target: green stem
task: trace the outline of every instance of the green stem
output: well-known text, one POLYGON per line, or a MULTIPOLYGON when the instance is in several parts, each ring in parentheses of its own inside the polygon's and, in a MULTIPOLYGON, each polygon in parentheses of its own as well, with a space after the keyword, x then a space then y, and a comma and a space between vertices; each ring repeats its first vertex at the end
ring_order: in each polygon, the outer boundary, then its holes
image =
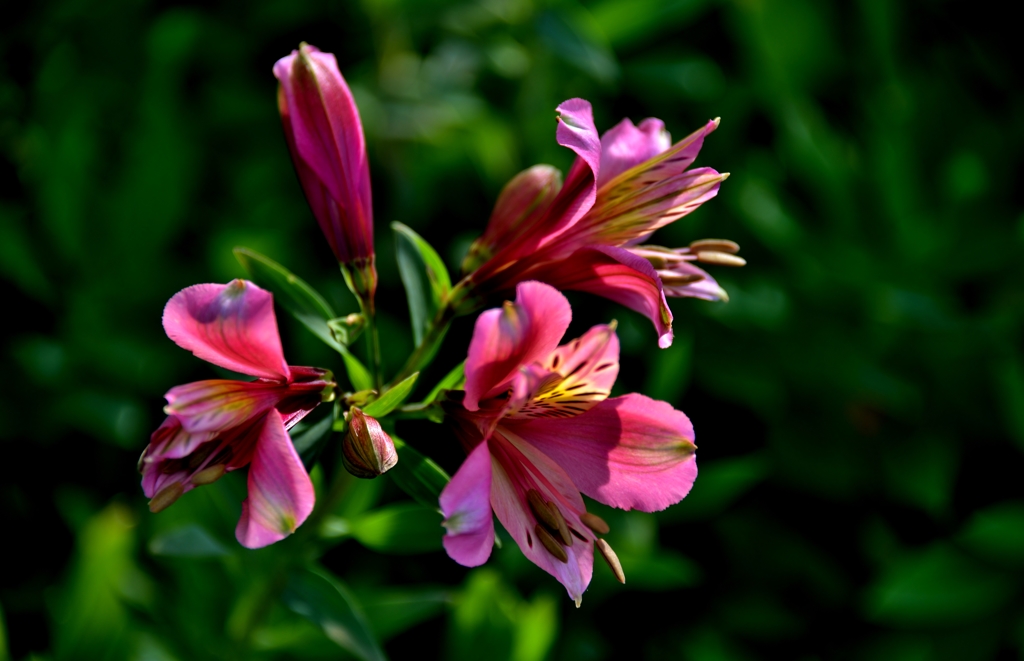
POLYGON ((456 315, 454 308, 449 305, 443 305, 439 310, 428 327, 420 344, 410 356, 398 374, 391 380, 389 387, 402 381, 413 373, 422 369, 430 360, 436 352, 452 320, 456 315))
POLYGON ((383 394, 383 378, 381 366, 381 350, 378 330, 375 317, 375 310, 371 300, 368 305, 362 307, 366 317, 368 326, 367 333, 368 348, 371 359, 371 367, 375 385, 378 393, 383 394))

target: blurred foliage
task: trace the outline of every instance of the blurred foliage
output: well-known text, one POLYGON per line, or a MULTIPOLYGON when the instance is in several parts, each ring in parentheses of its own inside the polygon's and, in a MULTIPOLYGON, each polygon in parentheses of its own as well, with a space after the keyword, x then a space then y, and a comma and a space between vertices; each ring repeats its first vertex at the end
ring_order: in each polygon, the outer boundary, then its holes
MULTIPOLYGON (((683 658, 704 661, 767 659, 959 660, 1024 658, 1024 314, 1022 168, 1024 97, 1014 21, 957 0, 814 2, 807 0, 366 0, 347 3, 282 0, 177 5, 149 0, 52 0, 8 6, 0 38, 0 265, 6 314, 0 436, 8 472, 0 488, 10 564, 0 581, 0 658, 148 660, 425 657, 537 659, 683 658), (484 224, 501 185, 523 167, 546 161, 567 170, 570 155, 554 143, 554 106, 573 95, 591 100, 602 131, 622 118, 661 117, 677 138, 718 115, 723 125, 707 142, 698 163, 733 173, 716 200, 655 237, 670 246, 709 236, 737 239, 750 266, 720 275, 732 302, 675 301, 677 344, 660 352, 646 320, 600 299, 574 295, 573 333, 616 316, 624 353, 619 391, 643 390, 686 410, 697 428, 701 473, 691 497, 655 517, 593 508, 607 518, 628 580, 623 587, 600 565, 580 610, 506 538, 486 567, 466 571, 440 552, 438 516, 403 497, 391 478, 353 483, 323 529, 322 551, 301 570, 280 571, 289 543, 247 552, 232 539, 245 483, 238 474, 194 492, 158 516, 147 513, 134 467, 170 386, 212 374, 166 339, 158 322, 164 301, 184 286, 244 276, 231 248, 244 245, 283 264, 324 294, 334 314, 356 312, 301 194, 279 125, 271 65, 303 40, 336 53, 363 114, 373 173, 385 367, 394 374, 412 344, 389 221, 405 223, 454 268, 484 224)), ((439 426, 417 421, 398 424, 398 434, 452 473, 461 457, 439 426)), ((416 383, 418 399, 464 357, 472 320, 454 324, 438 360, 416 383)), ((282 313, 286 350, 292 364, 332 365, 331 351, 282 313)))

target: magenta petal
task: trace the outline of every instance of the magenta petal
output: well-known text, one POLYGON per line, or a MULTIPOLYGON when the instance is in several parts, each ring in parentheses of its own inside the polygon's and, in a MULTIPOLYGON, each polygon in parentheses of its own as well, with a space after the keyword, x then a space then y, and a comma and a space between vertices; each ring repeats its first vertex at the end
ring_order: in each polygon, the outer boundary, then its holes
POLYGON ((443 524, 447 531, 443 539, 444 546, 449 556, 463 566, 474 567, 483 564, 488 558, 494 543, 494 529, 490 498, 492 478, 492 461, 486 443, 480 443, 469 455, 440 495, 440 507, 445 518, 443 524))
POLYGON ((248 475, 248 496, 242 505, 242 514, 236 529, 236 537, 241 544, 249 548, 259 548, 278 541, 294 532, 306 519, 313 510, 315 498, 313 485, 285 429, 280 414, 272 408, 263 420, 248 475))
POLYGON ((560 288, 588 292, 613 300, 648 317, 653 323, 658 333, 660 348, 666 348, 672 345, 672 313, 667 304, 660 279, 648 261, 622 248, 606 246, 594 246, 576 251, 566 260, 548 265, 532 274, 536 278, 560 288))
POLYGON ((478 317, 471 342, 465 367, 466 377, 464 407, 470 411, 478 410, 480 400, 498 393, 506 387, 521 367, 546 357, 556 348, 571 319, 571 308, 566 298, 551 286, 536 281, 529 281, 518 284, 516 301, 495 309, 487 310, 478 317))
POLYGON ((529 442, 564 468, 581 491, 602 503, 627 510, 658 511, 678 502, 688 493, 697 475, 693 428, 687 416, 666 403, 637 394, 606 400, 582 415, 569 419, 539 419, 528 421, 503 421, 502 425, 529 442))
POLYGON ((728 296, 725 290, 705 271, 689 262, 682 262, 675 265, 669 270, 659 270, 658 274, 662 281, 665 295, 671 297, 692 297, 712 301, 728 301, 728 296), (702 278, 694 282, 686 282, 692 276, 698 276, 702 278), (676 282, 685 282, 686 284, 675 284, 676 282))
POLYGON ((600 175, 597 182, 599 188, 623 172, 663 152, 671 146, 671 139, 661 120, 653 118, 644 119, 637 128, 627 117, 601 137, 602 150, 600 165, 600 175))
POLYGON ((201 432, 220 432, 242 424, 276 405, 286 393, 286 387, 277 383, 264 381, 248 382, 232 380, 206 380, 173 387, 165 396, 168 403, 164 410, 168 414, 177 417, 185 431, 192 433, 201 432))
POLYGON ((175 294, 166 305, 163 315, 163 326, 168 336, 181 347, 191 351, 198 357, 226 369, 271 380, 288 381, 291 374, 283 355, 271 294, 250 282, 237 279, 226 285, 208 284, 193 285, 175 294))
POLYGON ((144 455, 150 463, 165 459, 181 458, 191 453, 203 443, 216 437, 217 432, 203 432, 191 433, 183 429, 181 422, 178 418, 172 415, 167 417, 157 430, 153 433, 144 455))

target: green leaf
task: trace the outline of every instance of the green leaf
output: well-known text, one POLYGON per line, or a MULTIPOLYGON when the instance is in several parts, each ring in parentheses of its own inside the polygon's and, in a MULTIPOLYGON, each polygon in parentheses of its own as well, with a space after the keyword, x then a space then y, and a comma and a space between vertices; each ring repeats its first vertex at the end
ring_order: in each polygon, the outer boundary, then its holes
POLYGON ((363 408, 363 414, 376 418, 381 418, 385 416, 404 402, 411 392, 420 372, 416 372, 404 380, 395 385, 384 393, 381 397, 363 408))
POLYGON ((373 586, 360 596, 367 618, 374 632, 380 639, 385 640, 443 612, 452 603, 452 594, 446 589, 414 587, 406 588, 384 588, 373 586))
POLYGON ((447 390, 458 389, 464 384, 465 378, 465 359, 454 368, 443 378, 438 382, 421 404, 426 405, 435 401, 442 391, 447 390))
POLYGON ((422 505, 437 510, 440 493, 450 480, 448 474, 431 459, 425 456, 398 438, 391 436, 400 459, 393 468, 387 473, 400 488, 422 505))
POLYGON ((150 553, 157 556, 197 558, 219 557, 229 555, 230 551, 213 537, 201 526, 194 524, 184 526, 167 531, 154 536, 149 545, 150 553))
POLYGON ((360 360, 356 357, 343 346, 340 349, 349 379, 353 387, 357 391, 373 389, 374 381, 372 376, 368 369, 362 364, 360 360))
POLYGON ((420 346, 427 327, 431 322, 451 288, 451 282, 446 266, 434 249, 421 237, 403 223, 393 222, 391 226, 395 232, 396 244, 396 256, 401 277, 406 290, 412 323, 415 345, 420 346))
POLYGON ((250 249, 239 247, 234 249, 235 256, 256 284, 266 288, 274 294, 276 302, 280 304, 323 341, 337 350, 341 347, 333 336, 326 322, 338 316, 331 308, 324 298, 304 281, 273 260, 250 249))
POLYGON ((333 415, 329 413, 321 420, 299 434, 292 436, 292 442, 308 471, 315 462, 320 450, 322 442, 328 438, 332 429, 333 415))
POLYGON ((1016 500, 999 503, 977 511, 971 517, 967 524, 957 537, 959 542, 980 556, 1000 564, 1015 568, 1024 566, 1024 502, 1016 500))
POLYGON ((288 608, 321 627, 325 635, 341 647, 366 661, 383 661, 386 657, 370 630, 359 604, 343 584, 324 570, 304 569, 292 573, 281 599, 288 608))
POLYGON ((441 516, 436 507, 429 507, 414 503, 399 503, 368 512, 350 522, 350 534, 366 547, 380 552, 399 554, 412 554, 438 550, 442 545, 442 537, 441 516))

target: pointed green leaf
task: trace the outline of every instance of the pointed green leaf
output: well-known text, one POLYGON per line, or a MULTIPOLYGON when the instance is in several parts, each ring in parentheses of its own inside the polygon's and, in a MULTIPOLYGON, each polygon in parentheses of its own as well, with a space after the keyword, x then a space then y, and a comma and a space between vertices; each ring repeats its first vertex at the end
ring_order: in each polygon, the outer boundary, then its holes
POLYGON ((373 389, 374 383, 373 377, 369 371, 358 358, 345 348, 341 347, 340 351, 344 362, 349 379, 353 387, 357 391, 373 389))
POLYGON ((343 584, 324 570, 306 569, 292 572, 281 599, 288 608, 318 625, 329 638, 341 647, 365 661, 383 661, 386 657, 370 630, 359 604, 343 584))
POLYGON ((412 323, 415 345, 419 347, 426 330, 451 288, 451 282, 446 266, 435 250, 421 237, 405 225, 394 221, 391 228, 395 231, 396 243, 396 255, 400 273, 407 295, 412 323))
POLYGON ((156 535, 149 543, 149 550, 154 555, 172 557, 205 558, 229 555, 230 551, 203 528, 196 524, 191 524, 173 529, 156 535))
POLYGON ((404 380, 395 385, 384 393, 381 397, 368 405, 363 410, 363 414, 376 418, 381 418, 385 416, 404 402, 411 392, 419 375, 418 371, 404 380))
POLYGON ((461 388, 465 380, 465 361, 462 361, 443 378, 435 386, 421 404, 426 405, 435 401, 442 391, 461 388))
POLYGON ((323 419, 299 433, 292 436, 292 442, 307 469, 310 470, 318 457, 324 441, 329 437, 332 427, 334 416, 329 413, 323 419))
POLYGON ((438 500, 441 492, 450 480, 448 474, 431 459, 425 456, 398 438, 393 436, 393 440, 400 459, 393 468, 387 473, 399 487, 421 504, 438 510, 438 500))
POLYGON ((443 529, 441 525, 442 517, 436 506, 430 507, 415 503, 404 502, 390 505, 368 512, 350 522, 350 534, 366 547, 379 552, 399 554, 413 554, 439 550, 442 546, 443 529))

